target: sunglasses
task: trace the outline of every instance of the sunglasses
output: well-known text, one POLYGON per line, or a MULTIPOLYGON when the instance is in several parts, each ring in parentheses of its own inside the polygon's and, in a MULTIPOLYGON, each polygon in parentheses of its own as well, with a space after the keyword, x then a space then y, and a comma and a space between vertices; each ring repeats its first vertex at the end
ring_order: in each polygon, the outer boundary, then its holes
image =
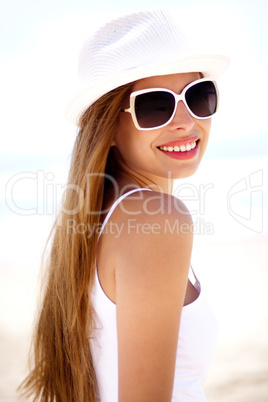
POLYGON ((207 119, 216 113, 218 101, 218 91, 216 83, 212 79, 203 78, 192 82, 186 86, 180 94, 177 94, 170 90, 162 88, 151 88, 133 92, 130 96, 130 108, 120 110, 124 112, 132 113, 131 114, 135 127, 140 130, 151 130, 163 127, 167 125, 171 122, 175 115, 179 101, 183 101, 183 102, 191 116, 198 119, 207 119))

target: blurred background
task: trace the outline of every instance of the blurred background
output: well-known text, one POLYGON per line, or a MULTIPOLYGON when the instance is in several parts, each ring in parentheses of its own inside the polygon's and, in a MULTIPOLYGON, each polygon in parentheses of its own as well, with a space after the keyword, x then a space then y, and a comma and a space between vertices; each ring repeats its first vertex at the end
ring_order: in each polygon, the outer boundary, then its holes
MULTIPOLYGON (((229 70, 220 81, 220 111, 214 118, 208 150, 197 174, 190 178, 177 182, 173 193, 186 203, 193 215, 195 236, 193 265, 201 279, 205 291, 218 317, 220 328, 218 347, 206 386, 207 402, 268 402, 268 271, 267 267, 268 225, 268 162, 267 76, 268 62, 268 28, 267 23, 268 3, 264 0, 201 0, 166 0, 164 6, 174 10, 197 38, 201 28, 217 52, 229 55, 232 61, 229 70)), ((0 215, 0 242, 1 246, 0 271, 0 401, 9 402, 18 400, 15 389, 25 373, 30 336, 38 291, 38 276, 42 253, 52 224, 55 218, 66 183, 72 148, 76 134, 76 128, 64 118, 64 105, 77 86, 77 63, 80 47, 89 34, 111 17, 141 9, 163 6, 159 0, 138 0, 132 4, 118 0, 97 2, 81 0, 23 0, 1 1, 0 18, 0 59, 1 63, 0 86, 1 121, 0 176, 1 202, 0 215)))

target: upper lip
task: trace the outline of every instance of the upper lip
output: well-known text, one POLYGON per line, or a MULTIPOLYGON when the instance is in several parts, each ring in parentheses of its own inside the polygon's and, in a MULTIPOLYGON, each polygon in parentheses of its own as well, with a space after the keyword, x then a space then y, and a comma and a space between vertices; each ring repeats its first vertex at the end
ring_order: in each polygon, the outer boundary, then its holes
POLYGON ((199 137, 195 136, 191 136, 193 137, 182 138, 167 142, 162 144, 157 147, 173 147, 177 146, 186 145, 192 142, 197 142, 195 141, 199 140, 199 137))

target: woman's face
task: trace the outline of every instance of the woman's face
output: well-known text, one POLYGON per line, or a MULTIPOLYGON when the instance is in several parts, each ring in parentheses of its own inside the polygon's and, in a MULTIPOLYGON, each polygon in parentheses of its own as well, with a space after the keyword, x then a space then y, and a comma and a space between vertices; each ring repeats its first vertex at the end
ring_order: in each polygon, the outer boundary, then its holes
MULTIPOLYGON (((169 124, 164 127, 148 131, 143 131, 139 130, 135 127, 130 113, 120 113, 118 129, 114 140, 114 144, 118 149, 123 159, 125 166, 129 173, 141 175, 156 183, 160 183, 167 178, 173 179, 184 178, 192 175, 197 169, 207 147, 211 122, 211 118, 201 120, 194 118, 190 115, 183 102, 179 101, 175 117, 169 124), (183 152, 184 146, 189 149, 189 143, 191 147, 195 146, 193 150, 183 152), (175 153, 179 146, 180 151, 175 153)), ((185 73, 151 77, 137 81, 134 85, 132 91, 150 88, 165 88, 180 94, 186 85, 200 78, 200 73, 185 73)), ((123 104, 123 108, 129 108, 129 96, 123 104)))

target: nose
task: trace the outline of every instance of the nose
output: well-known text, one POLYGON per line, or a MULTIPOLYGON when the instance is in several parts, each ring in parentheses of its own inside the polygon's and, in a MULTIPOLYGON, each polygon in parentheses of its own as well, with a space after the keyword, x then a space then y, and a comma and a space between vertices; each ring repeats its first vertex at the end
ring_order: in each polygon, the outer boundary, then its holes
POLYGON ((177 105, 177 108, 173 119, 169 124, 171 128, 175 129, 179 129, 183 130, 188 131, 193 127, 195 123, 194 119, 190 114, 183 102, 183 101, 180 100, 177 105))

